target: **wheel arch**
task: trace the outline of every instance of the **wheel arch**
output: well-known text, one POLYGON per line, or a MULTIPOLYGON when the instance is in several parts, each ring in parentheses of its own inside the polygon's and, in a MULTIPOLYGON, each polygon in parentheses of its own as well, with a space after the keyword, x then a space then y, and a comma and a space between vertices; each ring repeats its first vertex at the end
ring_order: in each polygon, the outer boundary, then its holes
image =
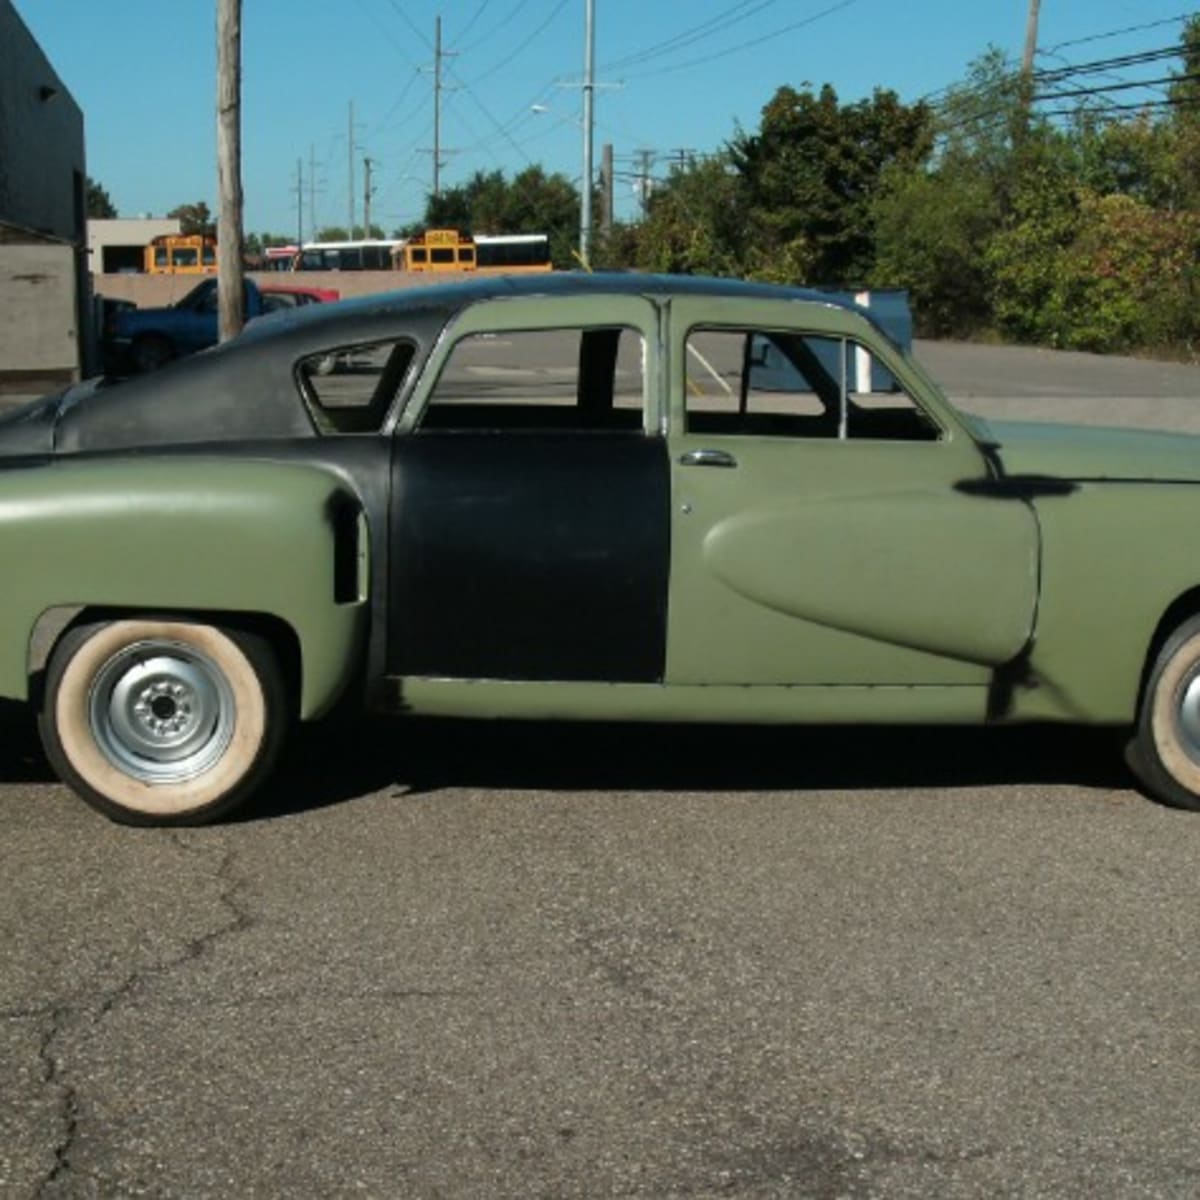
POLYGON ((14 563, 0 596, 0 696, 27 700, 32 676, 43 669, 50 649, 70 627, 106 614, 162 614, 210 624, 262 629, 294 672, 300 719, 314 719, 337 702, 360 667, 370 618, 369 531, 360 504, 339 475, 310 465, 191 458, 75 462, 0 477, 0 565, 14 563))
POLYGON ((304 675, 304 657, 299 633, 285 620, 273 614, 248 611, 203 611, 160 607, 142 608, 131 606, 72 606, 53 606, 40 615, 31 633, 28 649, 29 699, 37 709, 43 704, 45 672, 55 649, 70 632, 81 626, 127 619, 159 619, 216 626, 226 629, 257 635, 267 642, 275 654, 284 679, 290 706, 289 716, 295 718, 300 712, 304 675))
POLYGON ((1172 633, 1191 617, 1200 616, 1200 585, 1196 585, 1179 595, 1164 611, 1147 644, 1139 680, 1135 715, 1141 711, 1150 677, 1162 648, 1172 633))

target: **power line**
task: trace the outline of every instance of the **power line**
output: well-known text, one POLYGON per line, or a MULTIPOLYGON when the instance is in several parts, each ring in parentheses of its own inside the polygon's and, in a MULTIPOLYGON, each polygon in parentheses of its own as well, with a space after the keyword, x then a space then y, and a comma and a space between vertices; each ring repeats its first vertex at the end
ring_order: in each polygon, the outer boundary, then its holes
POLYGON ((1051 99, 1067 99, 1101 94, 1144 86, 1167 84, 1176 82, 1193 81, 1200 79, 1200 72, 1175 76, 1169 76, 1147 81, 1132 81, 1050 93, 1032 98, 1036 101, 1051 99))
POLYGON ((653 44, 631 54, 604 64, 601 69, 608 71, 635 64, 669 53, 720 32, 729 27, 754 15, 760 11, 778 2, 778 0, 740 0, 736 4, 702 23, 664 40, 653 44), (742 11, 749 8, 749 12, 742 11))
POLYGON ((413 34, 424 44, 427 49, 432 50, 433 46, 428 37, 416 24, 400 6, 397 0, 388 0, 389 5, 397 14, 413 34))
POLYGON ((373 22, 385 38, 400 54, 408 60, 411 65, 415 65, 407 47, 396 38, 391 31, 367 5, 364 0, 357 0, 358 6, 373 22))
POLYGON ((469 44, 464 46, 456 44, 454 48, 461 54, 467 53, 490 40, 493 35, 501 30, 511 26, 520 12, 530 0, 516 0, 515 5, 506 16, 469 44))
POLYGON ((1095 74, 1113 70, 1142 65, 1180 56, 1182 47, 1177 43, 1172 45, 1151 50, 1078 64, 1069 64, 1063 67, 1035 72, 1034 78, 1040 82, 1056 81, 1080 74, 1095 74))
POLYGON ((1116 112, 1141 112, 1153 110, 1163 111, 1175 108, 1189 108, 1200 106, 1200 97, 1183 97, 1141 102, 1084 106, 1060 110, 1043 110, 1040 115, 1047 118, 1060 117, 1076 117, 1098 115, 1116 112))
POLYGON ((859 0, 837 0, 839 1, 801 20, 784 26, 767 33, 712 54, 652 71, 632 74, 628 79, 642 79, 686 69, 718 60, 774 39, 784 34, 807 26, 861 1, 859 0))
POLYGON ((1107 32, 1061 42, 1047 48, 1046 53, 1051 53, 1068 47, 1086 44, 1095 42, 1180 22, 1188 20, 1195 13, 1189 12, 1178 16, 1144 23, 1113 30, 1107 32))

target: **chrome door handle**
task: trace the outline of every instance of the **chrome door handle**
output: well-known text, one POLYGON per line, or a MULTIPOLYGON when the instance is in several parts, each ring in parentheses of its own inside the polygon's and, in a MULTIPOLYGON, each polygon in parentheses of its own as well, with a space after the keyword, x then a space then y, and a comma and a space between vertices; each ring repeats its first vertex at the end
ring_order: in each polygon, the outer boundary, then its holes
POLYGON ((699 466, 729 468, 737 468, 737 460, 732 454, 724 450, 708 449, 697 449, 683 454, 679 461, 682 466, 699 466))

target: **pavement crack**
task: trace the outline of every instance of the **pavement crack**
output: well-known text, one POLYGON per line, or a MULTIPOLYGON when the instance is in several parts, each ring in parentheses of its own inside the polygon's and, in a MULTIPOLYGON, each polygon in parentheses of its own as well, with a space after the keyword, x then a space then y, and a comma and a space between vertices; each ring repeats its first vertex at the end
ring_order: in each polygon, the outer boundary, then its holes
POLYGON ((54 1044, 61 1036, 64 1024, 71 1010, 64 1008, 56 1008, 48 1014, 49 1022, 38 1048, 38 1056, 42 1071, 42 1082, 48 1088, 56 1089, 59 1093, 56 1111, 59 1127, 58 1135, 52 1150, 53 1164, 36 1189, 35 1196, 45 1195, 51 1187, 62 1180, 71 1171, 71 1153, 77 1135, 79 1123, 79 1100, 77 1090, 64 1079, 61 1066, 54 1052, 54 1044))
POLYGON ((171 957, 134 972, 106 996, 97 1009, 96 1019, 101 1021, 151 979, 160 979, 177 969, 202 958, 218 943, 252 927, 255 921, 249 910, 237 897, 245 882, 235 872, 237 857, 236 849, 228 848, 223 856, 213 878, 219 881, 220 889, 217 899, 227 912, 227 919, 187 941, 179 952, 171 957))

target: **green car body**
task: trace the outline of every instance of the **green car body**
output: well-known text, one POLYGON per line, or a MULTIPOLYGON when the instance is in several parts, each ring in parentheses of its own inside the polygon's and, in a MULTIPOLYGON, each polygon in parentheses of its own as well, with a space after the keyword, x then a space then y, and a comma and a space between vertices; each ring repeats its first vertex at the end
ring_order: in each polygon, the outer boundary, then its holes
MULTIPOLYGON (((984 421, 958 413, 916 363, 897 349, 862 311, 804 292, 719 282, 624 276, 510 281, 413 291, 266 321, 234 343, 142 382, 67 393, 0 422, 0 697, 39 702, 45 715, 62 689, 79 688, 68 661, 96 630, 122 620, 210 626, 262 642, 246 656, 275 657, 286 715, 315 720, 349 694, 378 711, 458 716, 785 723, 1069 721, 1140 730, 1143 779, 1164 798, 1188 805, 1200 786, 1199 670, 1178 662, 1200 604, 1200 559, 1189 535, 1200 500, 1200 438, 984 421), (364 363, 331 388, 306 363, 364 363), (529 351, 562 344, 571 352, 539 374, 529 351), (357 389, 358 410, 339 410, 337 388, 357 389)), ((87 798, 121 820, 208 820, 242 797, 269 757, 263 747, 230 787, 179 804, 108 795, 49 734, 52 760, 87 798)), ((87 680, 74 702, 83 725, 99 725, 100 762, 125 763, 120 737, 142 717, 108 717, 87 680)), ((164 796, 211 768, 215 752, 168 770, 171 754, 150 748, 152 770, 132 770, 139 795, 164 796)), ((218 681, 197 702, 232 746, 239 724, 219 717, 223 660, 203 647, 180 658, 218 681)), ((138 708, 155 738, 188 724, 154 686, 138 708)), ((124 704, 132 659, 114 654, 94 669, 124 704)), ((138 634, 142 657, 177 643, 169 632, 138 634)))

